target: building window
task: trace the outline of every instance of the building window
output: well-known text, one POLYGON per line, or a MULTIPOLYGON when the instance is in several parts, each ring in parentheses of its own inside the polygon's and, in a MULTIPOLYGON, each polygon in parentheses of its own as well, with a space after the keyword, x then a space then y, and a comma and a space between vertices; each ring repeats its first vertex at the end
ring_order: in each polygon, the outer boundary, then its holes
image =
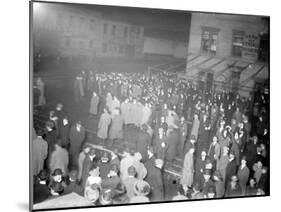
POLYGON ((90 27, 91 31, 94 31, 95 26, 94 28, 94 26, 95 22, 92 18, 90 21, 90 27))
POLYGON ((124 47, 125 46, 121 45, 119 47, 119 52, 120 54, 124 54, 124 47))
POLYGON ((84 17, 80 17, 80 28, 83 28, 84 27, 84 23, 85 19, 84 17))
POLYGON ((242 55, 243 41, 245 33, 244 31, 234 30, 233 30, 232 47, 232 55, 236 57, 241 57, 242 55))
POLYGON ((107 34, 108 24, 104 24, 104 34, 107 34))
POLYGON ((202 32, 201 50, 202 53, 212 55, 216 55, 218 43, 218 38, 219 30, 215 28, 205 27, 203 27, 202 32))
POLYGON ((89 43, 89 48, 93 48, 93 40, 90 40, 89 43))
POLYGON ((128 27, 125 27, 124 30, 124 38, 127 38, 128 36, 128 27))
POLYGON ((140 28, 138 26, 136 29, 136 38, 139 39, 140 37, 140 28))
POLYGON ((66 47, 70 47, 71 44, 70 37, 66 37, 65 44, 66 47))
POLYGON ((114 24, 112 27, 112 35, 114 36, 116 32, 116 26, 114 24))
POLYGON ((73 25, 74 23, 74 16, 70 16, 69 23, 69 25, 73 25))
POLYGON ((84 44, 83 41, 79 41, 79 46, 80 48, 84 48, 84 44))
POLYGON ((103 53, 106 53, 108 48, 106 43, 103 43, 102 49, 103 53))

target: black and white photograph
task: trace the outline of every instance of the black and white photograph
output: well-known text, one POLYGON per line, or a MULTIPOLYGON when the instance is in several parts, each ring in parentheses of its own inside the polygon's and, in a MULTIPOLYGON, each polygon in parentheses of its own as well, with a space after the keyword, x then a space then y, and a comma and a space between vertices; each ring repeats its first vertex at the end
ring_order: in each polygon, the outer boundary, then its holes
POLYGON ((134 7, 89 4, 36 1, 29 1, 30 25, 30 68, 29 72, 30 88, 30 159, 29 169, 30 179, 30 210, 51 210, 158 203, 204 201, 219 199, 264 197, 270 194, 270 16, 245 14, 134 7))

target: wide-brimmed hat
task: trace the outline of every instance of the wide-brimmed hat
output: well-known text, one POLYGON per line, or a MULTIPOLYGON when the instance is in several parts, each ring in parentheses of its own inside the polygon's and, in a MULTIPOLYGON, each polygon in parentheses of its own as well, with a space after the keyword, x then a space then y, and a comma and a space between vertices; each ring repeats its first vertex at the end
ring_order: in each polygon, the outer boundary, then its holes
POLYGON ((155 167, 160 168, 158 169, 162 169, 164 162, 164 161, 160 159, 156 159, 155 162, 155 167))
POLYGON ((99 201, 101 205, 108 205, 112 203, 113 199, 113 191, 110 189, 106 189, 102 190, 100 194, 99 201))
POLYGON ((139 196, 145 196, 149 194, 150 192, 150 186, 146 181, 142 180, 139 180, 135 182, 134 187, 134 193, 139 196))
POLYGON ((52 172, 52 176, 64 175, 63 174, 63 173, 61 169, 55 169, 53 173, 52 172))

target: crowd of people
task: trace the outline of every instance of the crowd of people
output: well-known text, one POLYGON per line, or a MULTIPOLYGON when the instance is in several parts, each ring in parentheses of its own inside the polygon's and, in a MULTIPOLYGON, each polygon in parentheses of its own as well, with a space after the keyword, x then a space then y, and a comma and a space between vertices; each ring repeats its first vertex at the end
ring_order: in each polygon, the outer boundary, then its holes
POLYGON ((74 100, 78 104, 89 95, 89 115, 98 118, 97 137, 99 144, 107 149, 102 151, 97 149, 85 142, 86 136, 86 130, 81 121, 71 124, 62 104, 58 104, 56 108, 52 111, 44 129, 34 129, 32 164, 34 179, 34 204, 52 198, 74 192, 82 196, 94 205, 119 204, 142 202, 232 197, 245 196, 269 195, 269 100, 267 95, 260 93, 245 98, 236 93, 223 91, 217 92, 200 90, 191 82, 178 78, 175 73, 166 72, 124 73, 98 73, 81 71, 74 80, 74 100), (164 188, 163 177, 164 168, 174 163, 176 158, 182 158, 182 170, 180 174, 178 192, 172 199, 167 199, 167 192, 164 188), (133 128, 137 131, 135 147, 126 147, 122 153, 110 148, 114 142, 124 139, 124 131, 133 128))

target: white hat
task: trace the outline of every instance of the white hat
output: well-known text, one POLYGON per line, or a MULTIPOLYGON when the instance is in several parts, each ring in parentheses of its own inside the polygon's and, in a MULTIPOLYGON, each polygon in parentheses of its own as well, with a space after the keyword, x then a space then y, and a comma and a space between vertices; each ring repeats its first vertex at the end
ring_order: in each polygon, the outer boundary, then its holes
POLYGON ((100 177, 96 177, 90 176, 88 178, 88 182, 90 185, 97 184, 101 184, 101 180, 102 181, 100 177))
POLYGON ((160 169, 162 169, 164 162, 164 161, 160 159, 156 159, 155 162, 155 166, 160 169))
POLYGON ((137 152, 134 154, 135 160, 136 158, 139 162, 142 158, 142 157, 141 153, 137 152))

